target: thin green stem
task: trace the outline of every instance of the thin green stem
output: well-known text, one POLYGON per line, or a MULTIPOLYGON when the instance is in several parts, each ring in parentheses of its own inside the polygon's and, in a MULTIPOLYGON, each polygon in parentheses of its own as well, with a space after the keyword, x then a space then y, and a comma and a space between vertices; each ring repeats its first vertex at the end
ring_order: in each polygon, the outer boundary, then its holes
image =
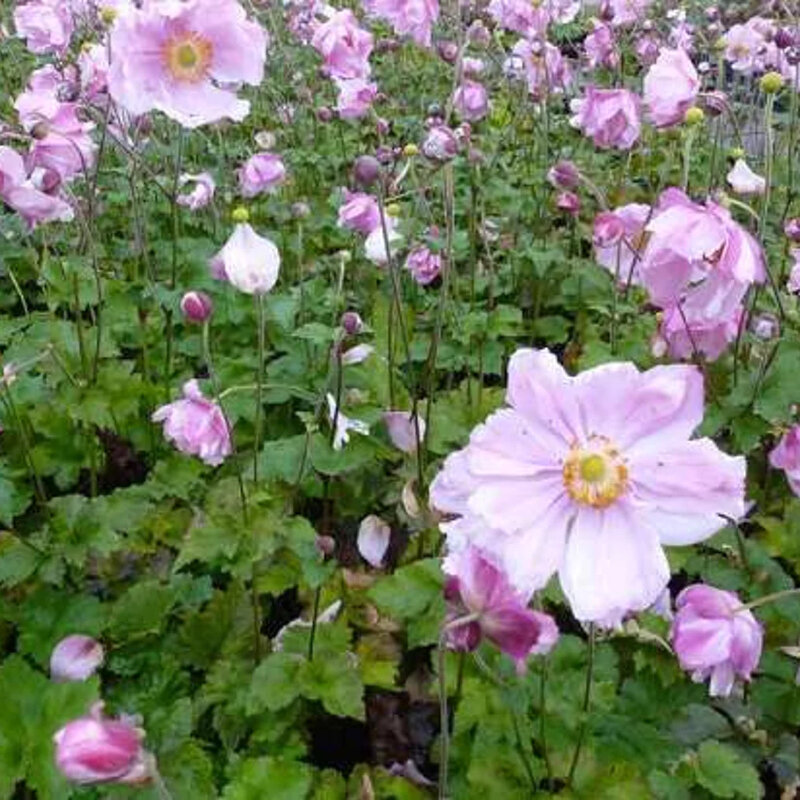
POLYGON ((736 611, 739 612, 746 610, 751 610, 775 601, 800 594, 800 588, 795 588, 778 591, 756 599, 740 606, 736 611))
POLYGON ((265 328, 264 295, 260 293, 255 296, 258 325, 258 343, 256 395, 255 434, 253 470, 254 482, 258 483, 258 466, 263 424, 263 400, 265 360, 265 328))
POLYGON ((596 629, 594 623, 589 625, 588 648, 588 660, 582 707, 582 717, 578 734, 578 738, 568 774, 567 784, 571 786, 578 765, 587 729, 595 660, 595 647, 596 629))

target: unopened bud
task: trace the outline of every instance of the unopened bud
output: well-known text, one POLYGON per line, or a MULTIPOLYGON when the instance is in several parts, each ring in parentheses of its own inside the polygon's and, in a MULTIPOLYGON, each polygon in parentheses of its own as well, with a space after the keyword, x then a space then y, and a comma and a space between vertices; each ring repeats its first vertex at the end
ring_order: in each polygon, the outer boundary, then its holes
POLYGON ((353 173, 355 181, 363 187, 368 187, 373 185, 379 178, 381 174, 381 164, 375 157, 367 155, 362 155, 357 158, 354 164, 353 173))
POLYGON ((245 223, 249 222, 250 217, 249 212, 246 208, 242 206, 238 206, 233 210, 231 215, 232 219, 235 223, 245 223))
POLYGON ((784 78, 779 72, 771 71, 762 76, 760 83, 761 90, 766 94, 777 94, 783 88, 784 82, 784 78))
POLYGON ((203 323, 207 321, 213 312, 213 303, 211 299, 205 292, 199 291, 189 291, 182 296, 180 307, 185 319, 190 322, 197 323, 203 323))
POLYGON ((687 125, 692 126, 696 126, 702 124, 705 119, 705 113, 700 107, 692 107, 686 111, 684 119, 687 125))
POLYGON ((341 326, 348 335, 353 336, 358 334, 364 329, 363 321, 358 313, 353 311, 346 311, 341 318, 341 326))

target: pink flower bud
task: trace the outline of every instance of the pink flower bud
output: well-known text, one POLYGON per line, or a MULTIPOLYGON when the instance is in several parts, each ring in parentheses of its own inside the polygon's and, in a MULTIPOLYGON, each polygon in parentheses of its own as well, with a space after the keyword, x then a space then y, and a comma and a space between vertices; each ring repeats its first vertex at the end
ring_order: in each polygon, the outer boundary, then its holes
POLYGON ((573 189, 578 185, 580 178, 580 173, 576 165, 570 161, 565 160, 558 162, 551 167, 547 174, 547 178, 551 185, 560 189, 573 189))
POLYGON ((84 681, 91 677, 102 664, 104 659, 104 652, 102 647, 97 641, 90 637, 82 635, 71 635, 61 640, 52 651, 50 662, 50 673, 53 680, 58 682, 79 681, 84 681))
POLYGON ((456 43, 451 41, 442 41, 437 44, 437 52, 441 59, 450 64, 454 63, 458 55, 458 47, 456 43))
POLYGON ((56 747, 56 766, 68 780, 78 784, 88 785, 106 783, 140 783, 148 780, 149 770, 147 753, 141 747, 142 732, 131 723, 122 719, 116 720, 103 717, 101 704, 88 716, 71 721, 56 733, 54 739, 56 747))
POLYGON ((775 44, 781 51, 794 46, 796 39, 794 32, 787 28, 781 28, 776 32, 774 40, 775 44))
POLYGON ((796 243, 800 243, 800 217, 796 218, 793 218, 787 221, 784 227, 784 231, 787 237, 796 243))
POLYGON ((380 163, 374 156, 362 155, 357 158, 354 164, 353 173, 356 182, 362 186, 367 187, 373 185, 379 178, 381 174, 381 167, 380 163))
POLYGON ((430 160, 440 162, 445 162, 451 160, 458 154, 459 146, 459 142, 454 133, 449 127, 442 125, 436 125, 430 129, 421 146, 422 153, 430 160))
POLYGON ((348 335, 353 336, 359 334, 363 329, 363 322, 359 314, 353 311, 347 311, 342 315, 341 322, 341 326, 348 335))
POLYGON ((211 299, 205 292, 199 291, 190 291, 185 293, 181 300, 181 309, 184 316, 187 321, 197 323, 204 323, 209 319, 213 311, 213 303, 211 299))
POLYGON ((581 206, 579 197, 574 192, 564 191, 559 194, 556 200, 556 205, 558 209, 572 216, 577 216, 581 206))
POLYGON ((331 122, 334 117, 333 111, 328 107, 323 106, 317 109, 315 113, 318 121, 322 123, 327 123, 331 122))
POLYGON ((700 682, 710 678, 709 692, 711 696, 729 696, 737 676, 749 682, 752 671, 756 669, 761 655, 763 634, 761 626, 749 610, 743 609, 737 594, 702 584, 696 584, 684 589, 676 600, 676 613, 671 633, 672 643, 682 668, 691 673, 693 680, 700 682))

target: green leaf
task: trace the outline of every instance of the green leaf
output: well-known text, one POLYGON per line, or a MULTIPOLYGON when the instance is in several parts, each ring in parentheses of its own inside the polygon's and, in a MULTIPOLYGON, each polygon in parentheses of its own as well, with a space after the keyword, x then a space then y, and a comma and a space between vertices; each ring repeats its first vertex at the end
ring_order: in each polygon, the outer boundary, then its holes
POLYGON ((30 486, 24 484, 20 485, 4 475, 0 475, 0 522, 12 527, 14 518, 25 511, 31 503, 33 496, 30 486))
POLYGON ((247 700, 247 712, 252 715, 264 710, 279 711, 290 705, 300 694, 302 690, 298 677, 303 665, 303 657, 286 652, 276 652, 268 656, 254 671, 247 700))
POLYGON ((319 699, 330 714, 364 720, 365 716, 363 697, 363 687, 356 659, 343 654, 335 657, 328 656, 304 662, 300 678, 304 695, 311 699, 319 699))
POLYGON ((173 592, 169 586, 156 580, 146 580, 134 585, 123 594, 114 606, 111 617, 110 630, 115 637, 123 639, 160 631, 165 622, 165 618, 172 607, 175 599, 173 592))
POLYGON ((756 769, 742 758, 735 749, 712 739, 703 743, 698 750, 695 770, 697 782, 715 797, 724 798, 746 798, 746 800, 758 800, 762 797, 763 789, 756 769))
POLYGON ((303 763, 284 760, 267 756, 262 758, 246 760, 238 766, 234 778, 226 787, 222 795, 222 800, 296 800, 305 800, 311 788, 313 777, 313 772, 311 767, 303 763))

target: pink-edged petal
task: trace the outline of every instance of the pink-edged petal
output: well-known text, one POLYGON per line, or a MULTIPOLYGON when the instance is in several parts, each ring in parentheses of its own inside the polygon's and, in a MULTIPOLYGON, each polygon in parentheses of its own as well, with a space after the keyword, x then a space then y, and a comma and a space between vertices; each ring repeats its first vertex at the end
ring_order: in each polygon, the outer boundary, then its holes
POLYGON ((171 116, 187 128, 194 128, 223 119, 227 119, 238 122, 242 120, 248 115, 250 107, 249 101, 239 99, 234 93, 216 87, 209 82, 196 83, 198 84, 176 83, 170 86, 169 93, 165 93, 155 104, 156 108, 171 116))
POLYGON ((655 530, 625 502, 618 502, 608 508, 600 510, 589 507, 580 508, 570 531, 564 561, 559 571, 560 583, 575 616, 581 621, 603 621, 620 620, 626 613, 644 610, 655 602, 669 580, 669 568, 655 530))
POLYGON ((744 486, 746 467, 744 458, 728 456, 718 449, 710 439, 701 439, 667 446, 663 450, 631 457, 629 464, 632 495, 647 508, 649 522, 657 527, 661 543, 681 545, 694 543, 710 536, 725 525, 725 518, 738 519, 745 513, 744 486))
POLYGON ((580 409, 572 387, 572 381, 553 354, 547 350, 520 349, 513 354, 509 362, 507 398, 507 403, 523 416, 528 424, 529 435, 544 449, 555 452, 585 437, 580 415, 580 409))
POLYGON ((738 675, 746 679, 750 678, 751 674, 756 668, 760 659, 763 643, 763 630, 750 611, 741 611, 734 614, 733 621, 733 640, 730 655, 731 664, 738 675))

